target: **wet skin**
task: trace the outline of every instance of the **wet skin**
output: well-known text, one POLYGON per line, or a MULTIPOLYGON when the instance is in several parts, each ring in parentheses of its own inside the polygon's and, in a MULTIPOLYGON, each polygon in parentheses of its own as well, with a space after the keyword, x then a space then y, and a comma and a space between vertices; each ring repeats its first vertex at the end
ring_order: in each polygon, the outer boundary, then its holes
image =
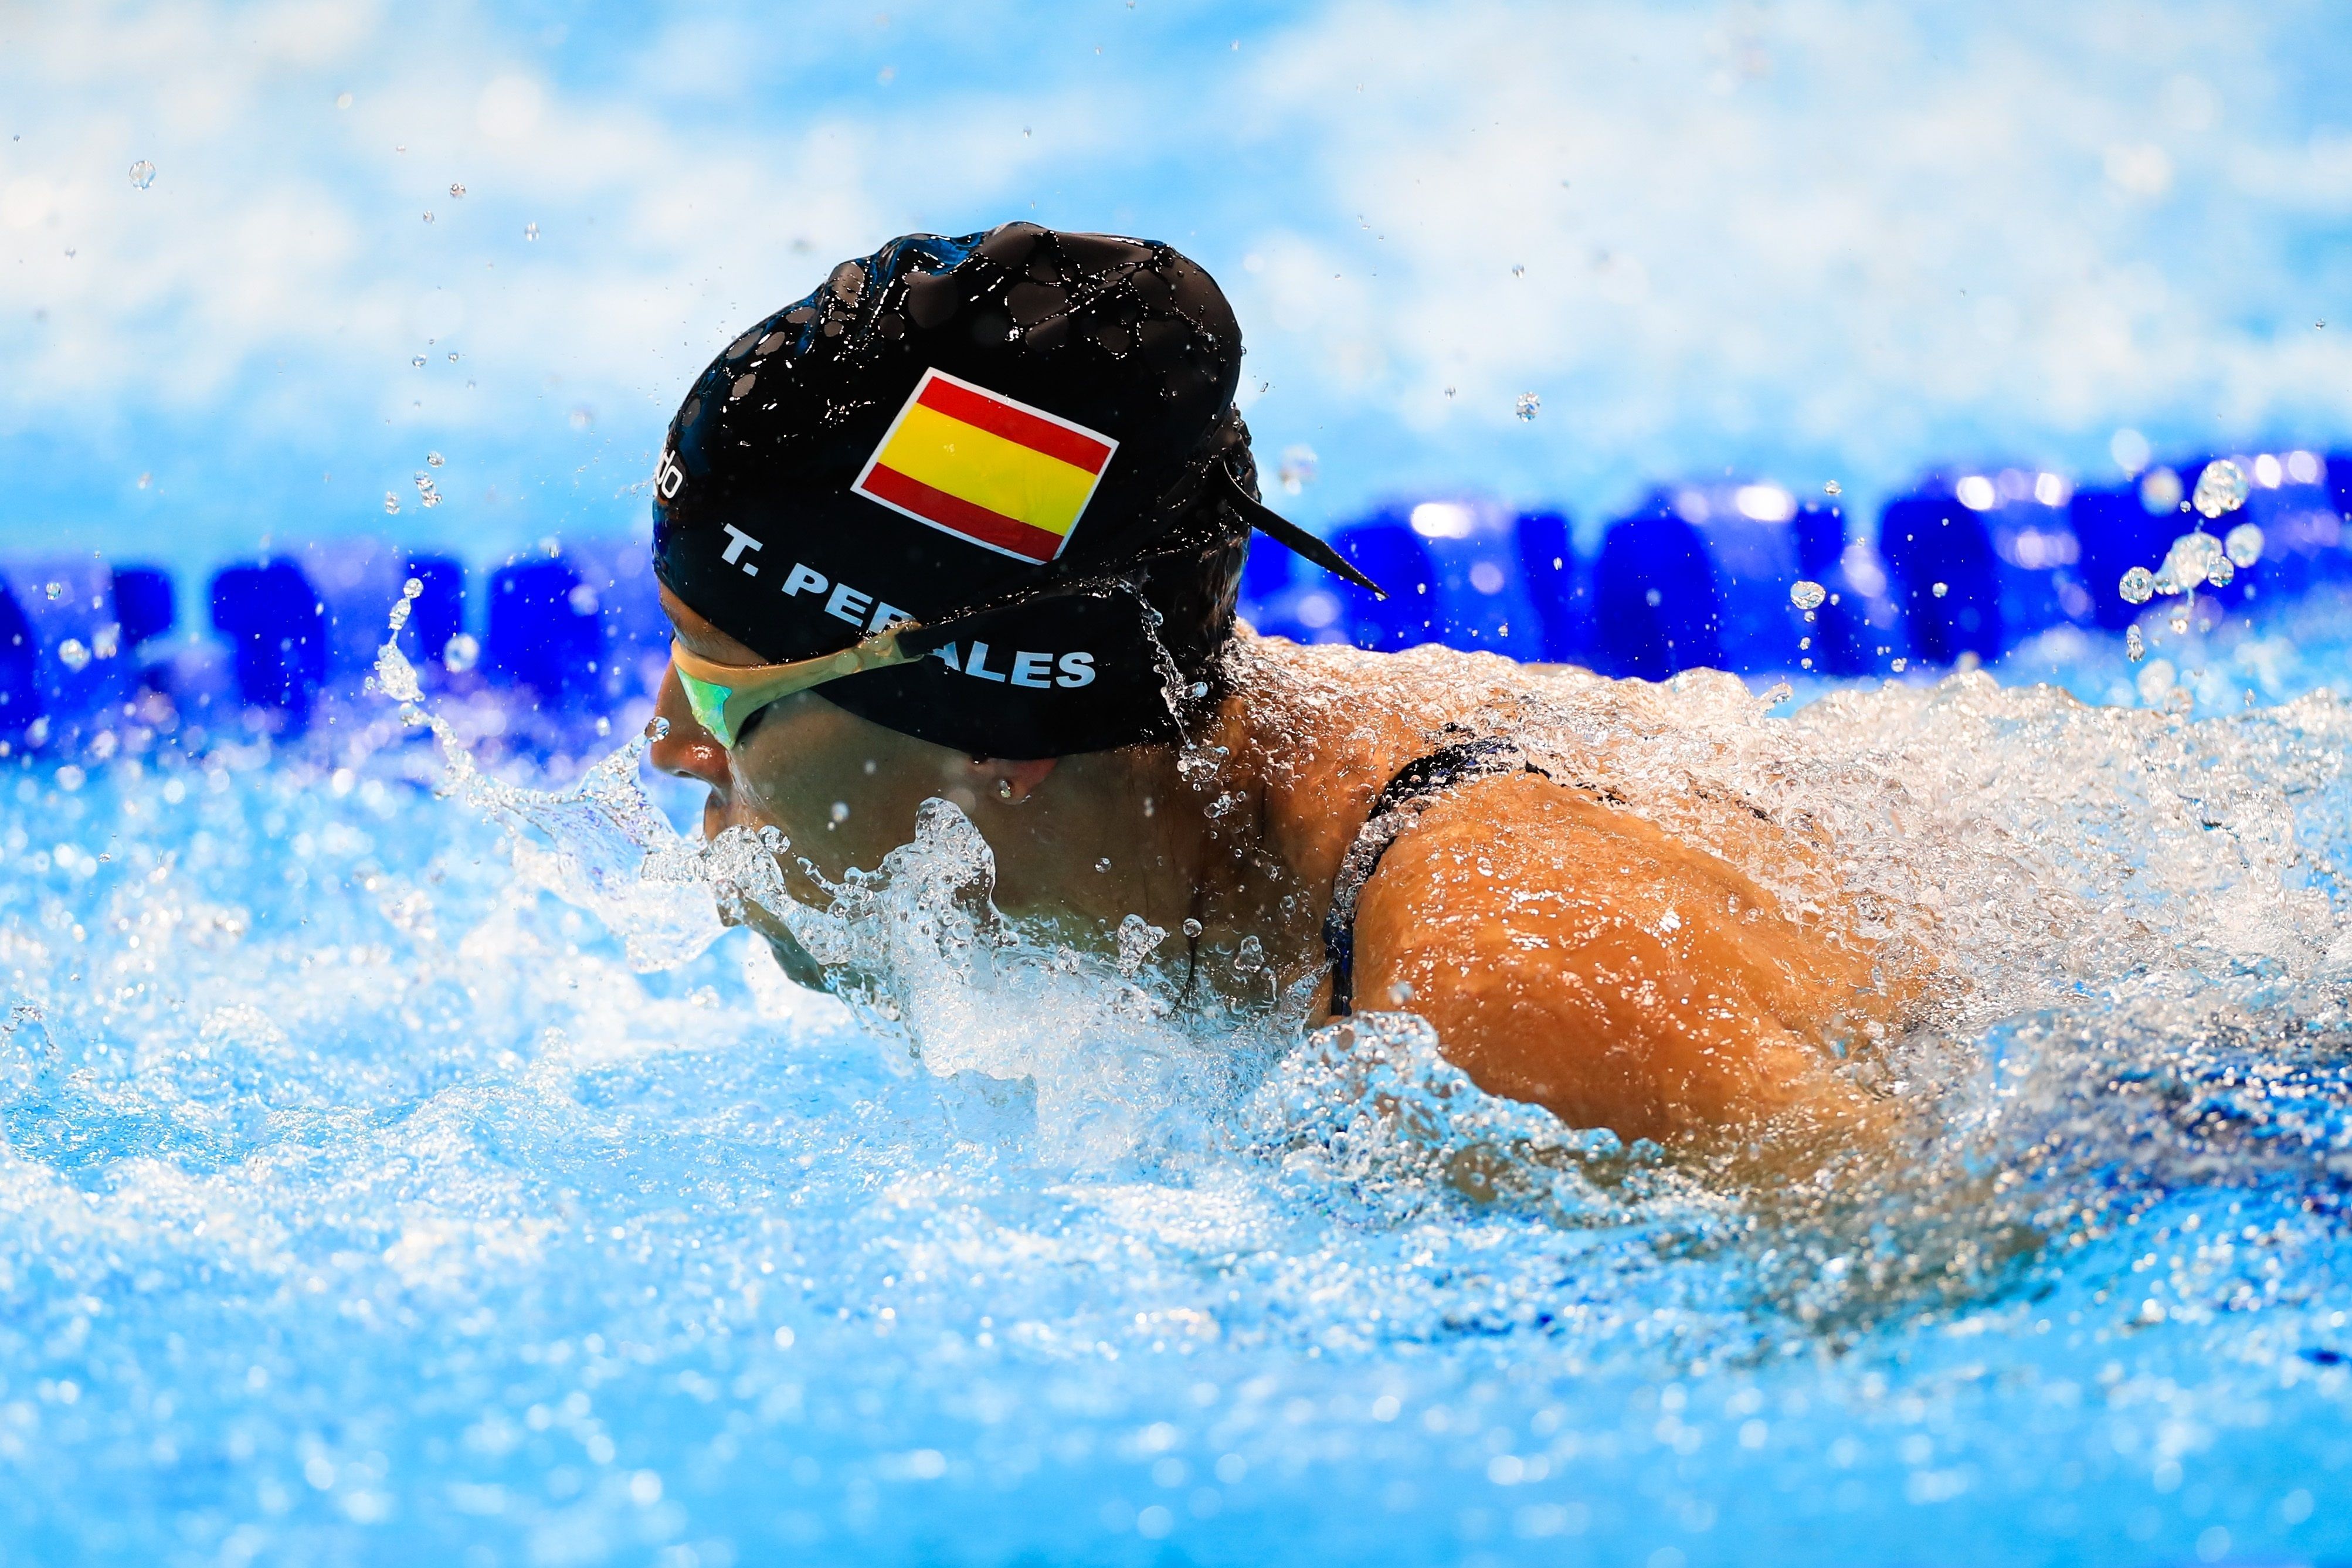
MULTIPOLYGON (((1361 896, 1356 930, 1357 1008, 1413 1011, 1438 1029, 1443 1052, 1485 1089, 1546 1106, 1571 1123, 1701 1148, 1741 1142, 1766 1129, 1852 1129, 1877 1112, 1832 1068, 1827 1039, 1895 1006, 1874 976, 1871 952, 1832 911, 1795 918, 1727 859, 1740 829, 1727 822, 1711 848, 1577 788, 1523 773, 1494 776, 1453 789, 1391 847, 1361 896)), ((1129 911, 1172 931, 1200 921, 1194 955, 1229 955, 1253 935, 1284 982, 1321 966, 1320 925, 1343 855, 1388 778, 1433 746, 1426 725, 1389 702, 1378 679, 1287 705, 1239 680, 1202 739, 1228 752, 1206 790, 1181 776, 1173 747, 1144 747, 1040 762, 976 758, 891 731, 804 691, 763 710, 729 752, 694 721, 674 671, 665 679, 657 710, 669 730, 651 749, 656 767, 710 785, 704 830, 774 825, 791 840, 785 873, 796 897, 825 901, 795 863, 803 856, 830 879, 909 840, 922 802, 945 797, 969 815, 997 857, 996 904, 1009 915, 1050 925, 1071 944, 1101 949, 1129 911)), ((663 603, 687 647, 721 664, 757 664, 761 658, 665 591, 663 603)), ((1249 639, 1251 659, 1306 658, 1286 643, 1249 639)), ((1206 959, 1197 975, 1229 973, 1231 963, 1206 959)), ((786 942, 778 956, 805 979, 786 942)))

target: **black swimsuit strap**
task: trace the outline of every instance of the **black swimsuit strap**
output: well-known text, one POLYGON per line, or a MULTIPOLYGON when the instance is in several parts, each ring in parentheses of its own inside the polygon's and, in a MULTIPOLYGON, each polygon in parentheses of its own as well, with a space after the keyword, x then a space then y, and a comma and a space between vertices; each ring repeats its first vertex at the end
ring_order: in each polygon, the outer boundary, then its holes
POLYGON ((1495 736, 1449 746, 1407 764, 1386 785, 1347 853, 1335 881, 1332 901, 1324 925, 1324 947, 1331 975, 1330 1015, 1336 1017, 1351 1013, 1354 925, 1362 891, 1389 846, 1409 827, 1433 799, 1456 784, 1486 776, 1521 771, 1549 778, 1512 740, 1495 736))

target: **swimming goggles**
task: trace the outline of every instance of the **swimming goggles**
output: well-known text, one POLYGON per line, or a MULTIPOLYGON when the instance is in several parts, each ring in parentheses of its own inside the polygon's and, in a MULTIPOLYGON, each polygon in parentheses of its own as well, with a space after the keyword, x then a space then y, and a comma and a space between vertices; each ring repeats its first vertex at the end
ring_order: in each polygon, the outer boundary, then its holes
POLYGON ((786 663, 754 666, 725 666, 698 657, 674 639, 670 656, 694 718, 724 748, 732 750, 754 713, 785 697, 846 676, 908 663, 922 656, 899 647, 900 634, 915 629, 904 622, 873 634, 852 647, 835 653, 786 663))

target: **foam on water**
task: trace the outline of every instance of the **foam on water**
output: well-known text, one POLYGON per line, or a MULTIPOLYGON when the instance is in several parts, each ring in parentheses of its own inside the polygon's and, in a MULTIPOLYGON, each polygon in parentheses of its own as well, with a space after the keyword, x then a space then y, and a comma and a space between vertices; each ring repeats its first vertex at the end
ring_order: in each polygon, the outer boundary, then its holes
MULTIPOLYGON (((2330 1557, 2352 1550, 2346 1184, 2352 1173, 2346 708, 2321 691, 2220 717, 2095 707, 1979 676, 1829 695, 1783 717, 1723 678, 1623 689, 1571 675, 1515 685, 1507 709, 1528 741, 1622 784, 1631 810, 1715 834, 1787 900, 1847 900, 1922 997, 1911 1027, 1854 1047, 1849 1069, 1916 1113, 1904 1144, 1749 1192, 1475 1089, 1412 1019, 1375 1016, 1306 1036, 1295 986, 1204 1011, 1157 968, 1150 930, 1081 953, 995 913, 989 847, 952 806, 819 910, 783 899, 771 841, 683 841, 637 784, 642 742, 556 790, 488 777, 429 726, 380 722, 366 752, 236 752, 19 774, 0 796, 0 1527, 5 1561, 598 1563, 1214 1561, 2045 1562, 2330 1557), (845 976, 844 1001, 793 988, 749 931, 720 932, 712 897, 742 918, 777 920, 845 976)), ((2306 689, 2344 674, 2343 647, 2307 637, 2280 679, 2306 689)), ((1469 668, 1449 702, 1487 704, 1498 666, 1469 668)))

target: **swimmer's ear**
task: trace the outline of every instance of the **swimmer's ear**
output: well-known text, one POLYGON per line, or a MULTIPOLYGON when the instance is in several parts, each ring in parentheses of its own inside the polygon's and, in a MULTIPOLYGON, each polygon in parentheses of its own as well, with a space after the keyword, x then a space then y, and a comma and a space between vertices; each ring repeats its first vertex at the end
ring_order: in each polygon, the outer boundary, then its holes
POLYGON ((1059 758, 1049 758, 1024 761, 973 757, 969 760, 973 773, 984 782, 981 793, 984 798, 1016 804, 1027 798, 1057 766, 1059 758))

